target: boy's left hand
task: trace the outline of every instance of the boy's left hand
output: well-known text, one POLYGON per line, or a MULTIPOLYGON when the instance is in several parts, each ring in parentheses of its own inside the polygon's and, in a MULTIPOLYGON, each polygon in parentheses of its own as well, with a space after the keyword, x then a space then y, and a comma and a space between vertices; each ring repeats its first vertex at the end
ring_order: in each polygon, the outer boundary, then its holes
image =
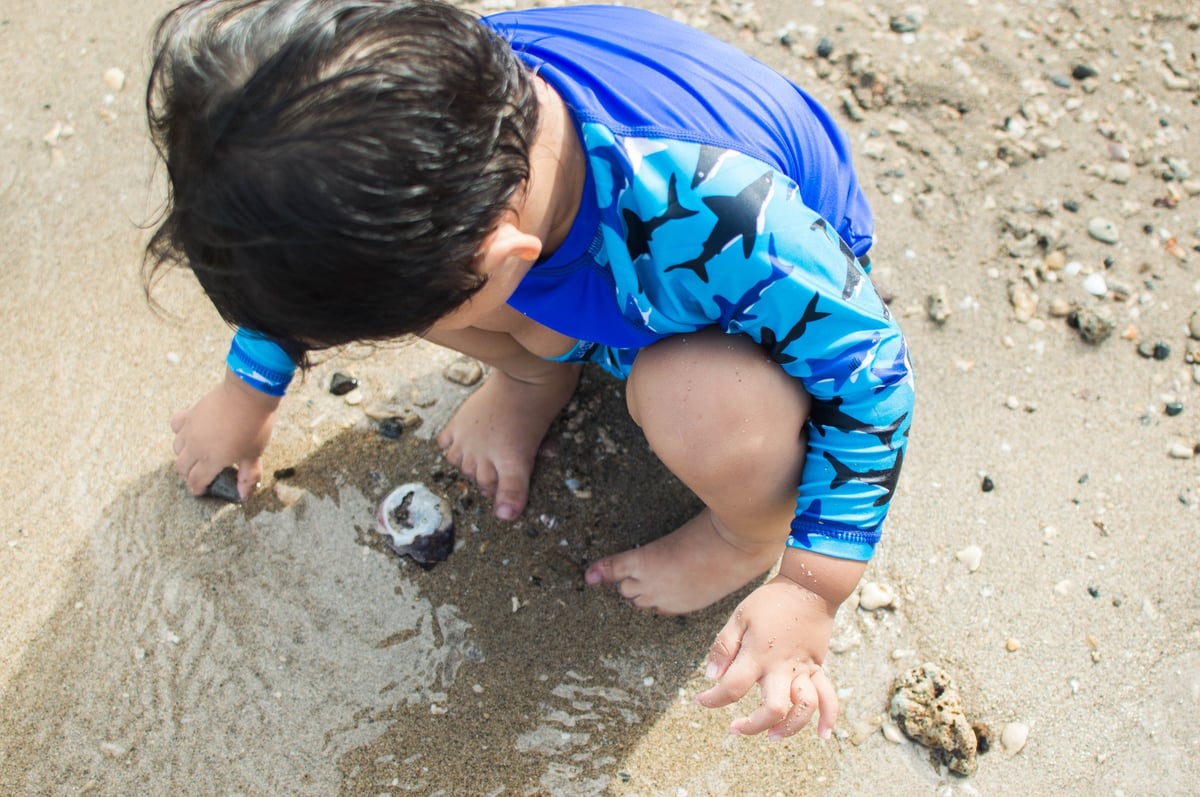
POLYGON ((710 708, 725 706, 740 700, 756 682, 760 685, 761 705, 748 716, 734 720, 729 729, 734 734, 756 734, 766 730, 773 741, 797 733, 819 711, 818 734, 823 740, 831 736, 839 709, 835 687, 821 666, 827 651, 837 606, 784 575, 778 575, 749 595, 718 634, 709 654, 707 675, 719 683, 696 696, 697 703, 710 708))

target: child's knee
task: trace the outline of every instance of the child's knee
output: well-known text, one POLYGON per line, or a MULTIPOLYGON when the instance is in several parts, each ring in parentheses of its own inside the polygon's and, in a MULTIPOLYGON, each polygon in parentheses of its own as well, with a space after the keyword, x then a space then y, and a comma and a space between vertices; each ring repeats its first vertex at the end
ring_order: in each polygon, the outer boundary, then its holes
POLYGON ((803 429, 810 406, 808 394, 748 336, 725 334, 715 329, 666 339, 640 352, 630 374, 626 395, 630 416, 641 426, 651 446, 663 460, 684 459, 699 462, 715 457, 728 463, 761 456, 766 448, 777 447, 791 452, 802 449, 803 429))

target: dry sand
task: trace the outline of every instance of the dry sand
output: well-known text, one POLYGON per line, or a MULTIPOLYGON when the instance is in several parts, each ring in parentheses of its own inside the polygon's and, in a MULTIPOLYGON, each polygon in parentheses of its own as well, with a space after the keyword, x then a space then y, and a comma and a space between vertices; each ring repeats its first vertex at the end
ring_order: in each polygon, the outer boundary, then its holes
POLYGON ((607 592, 582 589, 578 563, 662 533, 695 509, 687 493, 663 474, 623 413, 620 385, 594 374, 554 434, 559 453, 541 463, 528 513, 515 527, 496 524, 442 465, 427 439, 466 392, 441 377, 452 356, 420 345, 338 356, 317 368, 286 403, 266 469, 296 468, 241 508, 189 498, 172 470, 167 418, 217 380, 228 333, 186 275, 168 277, 157 292, 170 317, 150 312, 137 279, 143 228, 162 196, 140 109, 150 27, 166 3, 5 0, 0 9, 0 211, 3 380, 0 385, 0 794, 763 794, 1192 794, 1200 790, 1200 460, 1171 457, 1200 440, 1200 392, 1185 356, 1188 317, 1200 307, 1200 200, 1188 168, 1200 173, 1200 35, 1194 2, 925 2, 907 34, 890 29, 908 5, 771 0, 754 6, 645 3, 729 38, 806 86, 842 118, 879 217, 875 276, 907 330, 920 382, 907 465, 884 540, 866 576, 898 593, 890 610, 842 609, 828 666, 843 695, 837 738, 821 744, 809 730, 782 744, 724 734, 731 713, 695 707, 705 649, 737 597, 685 620, 641 616, 607 592), (928 660, 955 678, 972 721, 1029 726, 1025 749, 981 755, 978 774, 965 780, 930 765, 925 749, 875 733, 895 675, 928 660), (415 478, 436 484, 459 502, 460 551, 428 573, 387 553, 369 531, 374 504, 390 485, 415 478), (368 400, 421 398, 424 426, 395 442, 380 437, 361 411, 323 389, 337 367, 359 376, 368 400), (1111 311, 1117 332, 1091 345, 1051 311, 1062 303, 1111 311), (1121 239, 1106 245, 1086 232, 1092 217, 1111 219, 1121 239), (1102 272, 1118 293, 1094 299, 1083 288, 1086 275, 1102 272), (952 313, 941 326, 927 316, 927 297, 941 290, 952 313), (1165 360, 1139 357, 1138 342, 1168 344, 1165 360), (955 554, 973 544, 982 551, 974 573, 955 554), (813 57, 822 36, 834 47, 828 62, 813 57), (114 66, 128 76, 122 89, 104 75, 114 66), (590 499, 571 493, 564 480, 577 478, 590 499), (1077 64, 1094 68, 1095 78, 1071 78, 1077 64))

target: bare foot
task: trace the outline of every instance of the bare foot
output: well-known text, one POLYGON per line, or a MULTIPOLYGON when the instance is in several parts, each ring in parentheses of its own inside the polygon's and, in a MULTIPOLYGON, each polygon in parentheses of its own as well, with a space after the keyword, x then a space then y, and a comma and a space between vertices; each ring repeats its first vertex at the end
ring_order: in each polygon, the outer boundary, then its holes
POLYGON ((486 495, 494 496, 494 513, 501 520, 513 520, 524 510, 528 498, 530 478, 538 448, 553 420, 570 399, 578 382, 579 368, 565 367, 553 372, 552 378, 543 382, 529 382, 516 379, 498 370, 493 371, 482 386, 468 397, 437 437, 437 443, 444 452, 448 462, 477 484, 486 495))
POLYGON ((778 559, 784 548, 783 540, 767 543, 749 543, 739 539, 720 523, 710 510, 706 509, 675 531, 646 545, 598 560, 588 567, 585 576, 588 585, 616 583, 620 593, 639 608, 653 609, 662 614, 681 614, 701 609, 717 601, 767 572, 778 559))

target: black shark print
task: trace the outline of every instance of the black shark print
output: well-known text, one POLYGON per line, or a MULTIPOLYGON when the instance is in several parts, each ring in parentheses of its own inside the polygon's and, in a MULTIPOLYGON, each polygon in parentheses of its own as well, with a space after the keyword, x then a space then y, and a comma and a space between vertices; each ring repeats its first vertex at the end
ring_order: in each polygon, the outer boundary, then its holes
POLYGON ((666 272, 681 268, 692 270, 703 282, 708 283, 707 264, 712 258, 724 250, 740 237, 743 243, 743 256, 748 258, 753 250, 757 236, 759 217, 771 193, 773 183, 772 172, 766 172, 735 196, 716 196, 706 197, 702 200, 715 215, 717 219, 697 258, 667 267, 666 272))
POLYGON ((827 236, 837 241, 840 250, 846 261, 847 268, 845 284, 842 293, 842 299, 848 299, 855 294, 864 276, 863 272, 854 253, 836 231, 832 230, 826 219, 819 218, 810 225, 811 230, 821 229, 827 236))
POLYGON ((785 349, 805 334, 809 325, 829 316, 829 313, 816 310, 820 295, 814 293, 801 318, 782 339, 778 339, 774 330, 764 327, 762 331, 762 344, 769 352, 773 360, 783 365, 793 362, 798 358, 783 353, 785 349))
POLYGON ((614 206, 622 192, 628 187, 629 183, 622 154, 618 148, 610 145, 597 148, 589 152, 589 156, 608 165, 612 183, 609 202, 605 207, 610 207, 614 206))
MULTIPOLYGON (((752 285, 737 301, 731 301, 719 295, 713 297, 718 306, 720 317, 720 326, 725 327, 736 312, 741 308, 747 308, 759 300, 766 289, 779 279, 773 274, 752 285)), ((743 316, 749 320, 755 316, 743 316)))
POLYGON ((827 401, 813 403, 810 415, 810 420, 819 433, 824 437, 828 428, 834 428, 844 432, 861 432, 878 437, 881 443, 889 448, 893 448, 893 439, 908 417, 908 413, 904 413, 893 423, 884 427, 865 425, 859 420, 840 410, 845 400, 841 397, 835 397, 827 401))
POLYGON ((733 151, 709 145, 701 145, 697 165, 691 183, 691 188, 694 189, 699 185, 716 174, 722 161, 733 151))
POLYGON ((883 487, 886 492, 873 502, 873 506, 882 506, 890 501, 895 490, 898 480, 903 460, 903 449, 897 452, 893 467, 886 469, 861 472, 854 471, 828 452, 823 453, 824 458, 833 466, 836 475, 830 484, 831 489, 835 489, 852 481, 883 487))
POLYGON ((655 231, 664 224, 672 220, 685 218, 696 215, 699 211, 686 208, 679 203, 677 189, 677 175, 672 173, 669 181, 668 192, 668 202, 666 210, 660 215, 644 221, 633 211, 627 208, 621 211, 627 229, 626 242, 630 259, 635 260, 643 254, 649 254, 649 242, 655 231))

